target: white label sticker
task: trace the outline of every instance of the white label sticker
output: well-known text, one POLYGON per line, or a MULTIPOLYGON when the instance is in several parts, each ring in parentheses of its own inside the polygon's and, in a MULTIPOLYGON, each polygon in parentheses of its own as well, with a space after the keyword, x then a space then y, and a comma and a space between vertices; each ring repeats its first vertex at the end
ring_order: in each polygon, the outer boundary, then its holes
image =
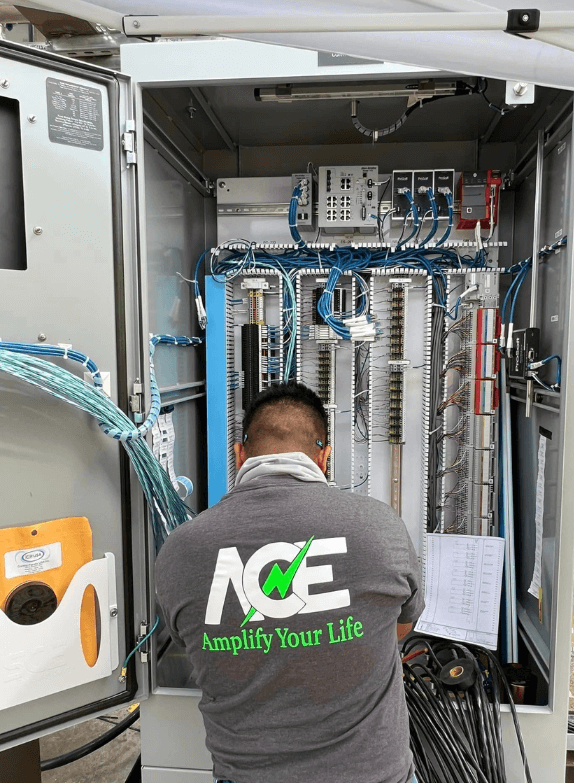
POLYGON ((62 559, 61 542, 55 543, 23 550, 15 550, 5 553, 4 557, 5 567, 5 578, 11 578, 39 573, 57 568, 62 565, 62 559))
POLYGON ((565 149, 566 147, 566 143, 564 143, 558 148, 557 153, 557 154, 561 154, 565 149))
POLYGON ((553 315, 550 320, 551 320, 552 323, 558 322, 559 318, 559 316, 557 315, 553 315))
POLYGON ((555 232, 555 236, 556 240, 558 238, 562 235, 563 231, 563 229, 562 228, 555 232))
POLYGON ((535 521, 536 537, 534 564, 532 579, 528 592, 537 599, 539 599, 542 580, 542 559, 543 537, 544 500, 545 494, 545 471, 547 439, 544 435, 539 435, 538 460, 538 469, 536 487, 535 521))

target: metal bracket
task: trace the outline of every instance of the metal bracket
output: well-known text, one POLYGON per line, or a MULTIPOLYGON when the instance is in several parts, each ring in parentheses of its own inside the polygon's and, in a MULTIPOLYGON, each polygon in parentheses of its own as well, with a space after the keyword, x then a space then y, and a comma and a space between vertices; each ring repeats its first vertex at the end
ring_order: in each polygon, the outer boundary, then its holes
POLYGON ((540 21, 540 11, 537 9, 513 9, 508 11, 506 32, 515 35, 526 37, 524 34, 538 32, 540 21))
POLYGON ((135 165, 137 162, 136 143, 135 124, 135 120, 127 120, 125 125, 126 129, 122 136, 122 146, 126 156, 126 161, 128 165, 135 165))

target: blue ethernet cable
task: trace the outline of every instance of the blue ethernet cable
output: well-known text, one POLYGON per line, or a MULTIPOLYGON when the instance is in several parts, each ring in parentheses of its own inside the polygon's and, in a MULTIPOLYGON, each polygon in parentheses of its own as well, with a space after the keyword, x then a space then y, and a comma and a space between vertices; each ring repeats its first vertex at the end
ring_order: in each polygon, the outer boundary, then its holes
POLYGON ((411 191, 407 189, 403 194, 409 202, 410 207, 405 216, 404 224, 406 227, 406 221, 409 215, 413 215, 413 229, 410 235, 398 243, 395 250, 399 250, 415 236, 419 227, 419 219, 418 210, 414 201, 411 191))
POLYGON ((451 192, 445 192, 444 194, 447 205, 448 213, 448 224, 446 229, 442 237, 436 243, 437 247, 442 246, 446 241, 450 235, 453 225, 453 219, 454 211, 453 198, 451 192))
POLYGON ((436 203, 436 199, 434 195, 433 189, 429 187, 426 191, 430 204, 433 222, 432 227, 428 234, 419 244, 422 247, 429 243, 436 233, 438 229, 438 208, 436 203))

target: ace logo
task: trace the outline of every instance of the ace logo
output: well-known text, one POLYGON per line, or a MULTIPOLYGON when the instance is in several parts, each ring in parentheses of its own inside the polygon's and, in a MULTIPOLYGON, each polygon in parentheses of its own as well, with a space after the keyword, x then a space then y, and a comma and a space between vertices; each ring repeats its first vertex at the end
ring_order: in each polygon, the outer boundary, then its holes
POLYGON ((313 613, 350 606, 350 594, 348 589, 309 594, 309 586, 333 582, 333 567, 329 564, 311 566, 307 562, 309 558, 328 555, 341 555, 347 552, 346 537, 316 539, 312 536, 308 541, 295 543, 279 542, 266 544, 254 553, 244 565, 236 547, 223 548, 219 550, 206 610, 205 623, 209 625, 220 625, 230 581, 245 615, 241 627, 251 621, 260 621, 266 618, 287 618, 296 614, 313 613), (272 567, 265 581, 260 586, 260 576, 263 569, 272 563, 272 567))

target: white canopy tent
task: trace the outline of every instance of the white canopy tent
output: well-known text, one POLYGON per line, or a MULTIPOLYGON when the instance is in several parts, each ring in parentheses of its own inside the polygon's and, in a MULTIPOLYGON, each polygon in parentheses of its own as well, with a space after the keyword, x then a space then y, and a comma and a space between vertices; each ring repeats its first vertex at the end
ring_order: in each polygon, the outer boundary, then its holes
POLYGON ((64 13, 137 36, 221 35, 308 49, 334 52, 448 71, 530 82, 560 88, 574 88, 574 12, 570 0, 538 0, 540 17, 537 31, 522 37, 505 32, 509 12, 502 0, 491 0, 487 3, 470 0, 436 0, 430 3, 411 0, 363 0, 354 4, 350 15, 347 0, 316 0, 311 4, 303 0, 270 0, 258 6, 248 0, 222 0, 215 6, 211 0, 61 0, 25 0, 21 5, 64 13))

